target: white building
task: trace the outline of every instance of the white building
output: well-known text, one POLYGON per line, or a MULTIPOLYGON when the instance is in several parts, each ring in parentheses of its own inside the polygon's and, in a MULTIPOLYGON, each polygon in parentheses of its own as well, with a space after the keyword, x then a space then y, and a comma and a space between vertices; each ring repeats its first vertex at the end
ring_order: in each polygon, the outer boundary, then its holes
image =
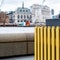
POLYGON ((24 7, 24 3, 22 3, 22 7, 17 8, 17 11, 16 9, 14 16, 15 14, 15 23, 25 22, 28 21, 32 22, 32 15, 30 11, 30 9, 24 7))
POLYGON ((51 18, 50 8, 47 6, 43 6, 38 4, 34 4, 31 6, 32 18, 33 22, 44 24, 45 24, 46 20, 47 19, 51 18))

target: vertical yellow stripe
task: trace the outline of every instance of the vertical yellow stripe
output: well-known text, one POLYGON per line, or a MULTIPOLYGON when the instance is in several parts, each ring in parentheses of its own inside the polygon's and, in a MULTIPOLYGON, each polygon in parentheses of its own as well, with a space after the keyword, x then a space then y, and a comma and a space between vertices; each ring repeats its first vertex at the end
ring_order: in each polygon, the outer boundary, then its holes
POLYGON ((54 54, 55 56, 54 52, 55 54, 54 46, 55 36, 54 38, 55 33, 54 35, 55 31, 54 33, 54 27, 52 27, 52 60, 55 60, 54 57, 55 59, 54 54))
POLYGON ((38 30, 37 29, 39 28, 35 27, 35 31, 34 34, 35 32, 34 37, 35 41, 34 42, 34 50, 35 60, 38 60, 38 44, 37 46, 38 43, 37 38, 38 34, 37 36, 38 30))
POLYGON ((46 39, 46 27, 44 27, 44 60, 46 60, 46 44, 47 46, 46 39))
POLYGON ((51 32, 50 31, 50 27, 48 27, 48 60, 50 60, 50 43, 51 35, 50 37, 51 32))
POLYGON ((41 27, 41 60, 43 60, 43 27, 41 27))
POLYGON ((56 60, 59 60, 59 27, 57 25, 56 30, 56 60))
POLYGON ((38 60, 41 60, 41 33, 40 35, 41 31, 40 33, 40 26, 38 29, 38 60))
POLYGON ((38 29, 38 60, 40 59, 39 56, 39 26, 38 29))

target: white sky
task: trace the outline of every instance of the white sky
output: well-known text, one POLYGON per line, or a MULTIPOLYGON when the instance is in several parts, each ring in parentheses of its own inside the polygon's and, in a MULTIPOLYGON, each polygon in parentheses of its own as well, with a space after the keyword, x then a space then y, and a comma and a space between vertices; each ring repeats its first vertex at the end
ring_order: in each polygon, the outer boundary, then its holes
MULTIPOLYGON (((7 11, 16 10, 18 8, 16 7, 21 7, 22 6, 22 2, 24 1, 25 5, 24 3, 25 7, 29 7, 28 8, 33 4, 42 4, 42 2, 43 0, 4 0, 4 1, 1 7, 0 7, 2 11, 7 11)), ((55 10, 55 14, 59 13, 60 9, 60 0, 45 0, 45 1, 44 5, 48 5, 49 7, 54 9, 55 10)), ((0 0, 0 5, 1 3, 1 1, 3 0, 0 0)))

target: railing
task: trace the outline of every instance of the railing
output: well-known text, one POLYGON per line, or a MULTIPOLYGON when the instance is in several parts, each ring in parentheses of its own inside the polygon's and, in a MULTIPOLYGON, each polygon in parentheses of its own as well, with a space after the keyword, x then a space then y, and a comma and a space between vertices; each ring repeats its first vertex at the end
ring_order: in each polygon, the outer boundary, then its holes
POLYGON ((51 27, 35 27, 35 44, 34 44, 35 46, 34 51, 35 49, 35 60, 60 60, 60 27, 56 26, 58 27, 53 27, 55 26, 51 27))

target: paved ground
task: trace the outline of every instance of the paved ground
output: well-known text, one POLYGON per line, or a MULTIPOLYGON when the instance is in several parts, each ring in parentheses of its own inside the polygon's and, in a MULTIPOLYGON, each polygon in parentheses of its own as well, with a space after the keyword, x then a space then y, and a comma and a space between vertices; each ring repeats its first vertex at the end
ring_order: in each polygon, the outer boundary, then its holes
POLYGON ((34 56, 27 56, 25 57, 20 57, 12 58, 0 59, 1 60, 34 60, 34 56))

